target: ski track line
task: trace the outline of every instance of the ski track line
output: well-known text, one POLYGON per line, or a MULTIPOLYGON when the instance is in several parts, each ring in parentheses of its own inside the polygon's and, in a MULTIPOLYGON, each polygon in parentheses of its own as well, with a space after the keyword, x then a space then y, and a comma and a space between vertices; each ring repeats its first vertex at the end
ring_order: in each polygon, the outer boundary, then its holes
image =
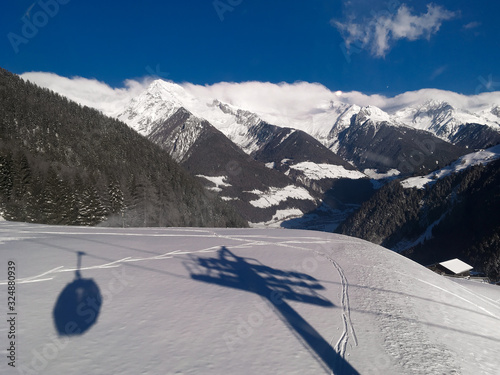
MULTIPOLYGON (((340 337, 335 345, 334 350, 343 358, 345 357, 345 353, 349 339, 351 335, 355 346, 359 346, 358 345, 357 337, 352 323, 350 312, 350 307, 348 289, 348 281, 342 268, 337 262, 327 255, 322 253, 317 253, 323 256, 330 261, 337 271, 340 277, 342 286, 341 303, 342 309, 343 331, 340 337)), ((331 344, 334 342, 332 337, 331 344)))
MULTIPOLYGON (((45 272, 41 274, 34 276, 23 278, 16 280, 16 284, 17 283, 21 284, 22 283, 39 281, 41 280, 35 280, 42 277, 56 272, 65 266, 60 266, 45 272)), ((1 282, 0 280, 0 285, 4 285, 8 284, 8 280, 2 280, 1 282)), ((51 280, 52 278, 48 279, 44 279, 47 280, 51 280)))
MULTIPOLYGON (((142 258, 136 258, 128 257, 100 265, 85 267, 80 269, 80 271, 85 270, 106 269, 120 267, 120 263, 154 260, 170 259, 177 255, 182 255, 199 253, 214 252, 219 250, 221 246, 211 246, 203 249, 192 251, 177 250, 171 251, 162 255, 157 255, 152 257, 142 258)), ((64 268, 64 266, 60 266, 45 272, 39 275, 27 277, 27 278, 18 279, 17 283, 24 283, 46 281, 54 280, 52 278, 39 279, 42 277, 51 274, 63 272, 74 272, 78 270, 75 268, 64 268)), ((235 248, 258 245, 258 243, 251 242, 232 247, 235 248)), ((8 284, 6 280, 0 281, 0 285, 4 285, 8 284)))
POLYGON ((495 318, 499 320, 500 320, 500 317, 486 309, 469 300, 454 293, 438 286, 423 280, 416 278, 416 280, 431 286, 445 292, 454 296, 468 303, 485 312, 495 318))
POLYGON ((472 292, 471 290, 464 285, 457 283, 456 283, 459 287, 465 290, 466 292, 475 296, 484 302, 497 308, 499 308, 500 306, 499 307, 496 303, 499 301, 496 301, 490 298, 479 293, 480 292, 476 293, 472 292))

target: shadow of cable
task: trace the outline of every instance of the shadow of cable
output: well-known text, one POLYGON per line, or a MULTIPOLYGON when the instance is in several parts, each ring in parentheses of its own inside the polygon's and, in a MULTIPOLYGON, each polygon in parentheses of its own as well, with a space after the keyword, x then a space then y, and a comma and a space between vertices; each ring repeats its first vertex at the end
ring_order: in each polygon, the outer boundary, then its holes
POLYGON ((273 306, 275 312, 293 333, 297 334, 305 346, 325 369, 336 374, 359 374, 344 358, 335 351, 332 347, 286 300, 297 301, 327 307, 335 306, 315 291, 325 289, 315 278, 302 273, 278 270, 261 264, 248 258, 239 257, 223 246, 218 252, 218 258, 211 258, 191 257, 194 263, 186 264, 192 279, 255 293, 270 302, 273 306))
POLYGON ((102 297, 98 286, 93 279, 85 279, 81 278, 80 270, 81 256, 85 254, 79 251, 78 256, 78 266, 74 280, 65 287, 60 294, 56 302, 53 312, 54 325, 59 335, 66 336, 81 335, 91 328, 97 321, 100 311, 102 303, 102 297))

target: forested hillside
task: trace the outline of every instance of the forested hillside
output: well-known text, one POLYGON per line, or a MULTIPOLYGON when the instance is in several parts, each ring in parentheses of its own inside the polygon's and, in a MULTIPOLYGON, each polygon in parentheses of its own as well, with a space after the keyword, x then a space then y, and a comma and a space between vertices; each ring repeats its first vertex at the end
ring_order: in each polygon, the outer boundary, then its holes
POLYGON ((8 220, 53 224, 84 225, 153 226, 247 226, 246 222, 228 206, 202 187, 195 179, 187 174, 167 153, 119 121, 104 116, 98 111, 78 105, 59 95, 31 84, 0 68, 0 214, 8 220))
POLYGON ((441 179, 425 189, 404 188, 397 180, 383 187, 354 214, 350 217, 338 228, 338 232, 365 239, 395 250, 423 264, 429 264, 457 257, 471 264, 478 271, 484 272, 493 279, 500 279, 500 192, 500 159, 485 166, 479 165, 441 179))

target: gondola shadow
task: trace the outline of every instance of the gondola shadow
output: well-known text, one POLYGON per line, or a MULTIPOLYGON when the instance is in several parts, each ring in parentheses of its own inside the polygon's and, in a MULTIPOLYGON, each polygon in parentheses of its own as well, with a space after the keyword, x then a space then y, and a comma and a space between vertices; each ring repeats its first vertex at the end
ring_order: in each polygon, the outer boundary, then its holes
POLYGON ((102 303, 102 297, 98 286, 93 279, 85 279, 81 277, 80 269, 81 257, 84 253, 78 251, 78 266, 75 275, 75 279, 64 288, 57 299, 53 312, 53 317, 55 328, 59 335, 64 336, 68 336, 81 335, 90 329, 97 321, 100 311, 102 303))

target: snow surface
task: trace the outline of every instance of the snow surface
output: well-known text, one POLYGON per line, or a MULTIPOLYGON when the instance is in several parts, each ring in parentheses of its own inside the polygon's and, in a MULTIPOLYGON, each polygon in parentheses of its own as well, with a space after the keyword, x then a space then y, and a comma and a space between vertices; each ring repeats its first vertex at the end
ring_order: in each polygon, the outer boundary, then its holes
MULTIPOLYGON (((63 227, 1 222, 0 237, 19 238, 1 245, 0 292, 6 302, 7 294, 7 260, 15 260, 17 308, 16 369, 8 368, 5 356, 2 362, 2 374, 119 374, 123 375, 190 374, 417 374, 497 374, 500 366, 500 288, 490 285, 472 286, 442 277, 391 251, 355 238, 319 232, 271 229, 237 229, 159 228, 125 229, 63 227), (79 271, 82 279, 96 283, 103 298, 99 312, 89 300, 79 309, 87 320, 98 312, 97 320, 83 335, 59 336, 54 327, 53 310, 63 291, 76 277, 78 252, 84 252, 79 271)), ((7 343, 6 303, 0 327, 4 356, 7 343)), ((74 307, 74 302, 66 301, 69 307, 74 307)))
POLYGON ((196 175, 196 177, 200 177, 206 179, 215 184, 215 187, 209 187, 208 189, 213 191, 218 192, 222 191, 221 187, 227 187, 232 185, 223 181, 228 177, 226 176, 212 176, 196 175))
POLYGON ((122 111, 113 115, 143 135, 149 135, 154 125, 164 121, 182 106, 198 118, 207 120, 231 140, 240 146, 245 152, 250 153, 256 150, 256 139, 247 133, 249 127, 258 124, 261 120, 256 114, 222 102, 216 99, 197 97, 190 93, 182 86, 178 84, 161 80, 154 80, 143 93, 132 99, 122 111))
POLYGON ((297 164, 289 166, 292 169, 298 170, 304 173, 307 178, 317 180, 329 178, 334 179, 346 178, 349 179, 355 179, 366 178, 366 175, 356 170, 348 170, 343 167, 339 165, 323 164, 317 164, 313 162, 302 162, 297 164))
POLYGON ((372 179, 376 180, 389 178, 390 177, 394 177, 400 175, 400 171, 396 169, 392 169, 386 172, 387 173, 382 173, 375 169, 366 169, 362 172, 372 179))
POLYGON ((259 195, 258 199, 250 201, 249 203, 258 208, 265 208, 274 206, 279 205, 279 203, 288 199, 310 200, 314 201, 315 200, 305 188, 292 185, 287 186, 282 188, 274 187, 270 187, 266 192, 262 192, 256 189, 250 192, 259 195))
POLYGON ((469 123, 483 124, 491 127, 500 131, 500 126, 499 119, 491 113, 491 107, 489 111, 483 109, 477 113, 473 113, 466 109, 455 108, 450 104, 444 101, 434 100, 429 100, 420 105, 407 107, 394 113, 392 117, 415 128, 431 132, 444 140, 448 140, 459 131, 461 125, 469 123))
POLYGON ((416 188, 423 189, 426 185, 435 183, 437 180, 447 176, 464 170, 472 166, 480 164, 487 164, 500 158, 500 145, 499 145, 483 150, 462 156, 450 165, 441 169, 424 176, 412 177, 404 180, 400 183, 406 188, 416 188))
POLYGON ((274 228, 281 228, 283 221, 290 219, 301 218, 304 214, 300 209, 294 208, 289 209, 277 210, 275 214, 273 215, 272 219, 266 222, 256 223, 249 222, 250 227, 255 228, 267 228, 265 227, 274 228))

